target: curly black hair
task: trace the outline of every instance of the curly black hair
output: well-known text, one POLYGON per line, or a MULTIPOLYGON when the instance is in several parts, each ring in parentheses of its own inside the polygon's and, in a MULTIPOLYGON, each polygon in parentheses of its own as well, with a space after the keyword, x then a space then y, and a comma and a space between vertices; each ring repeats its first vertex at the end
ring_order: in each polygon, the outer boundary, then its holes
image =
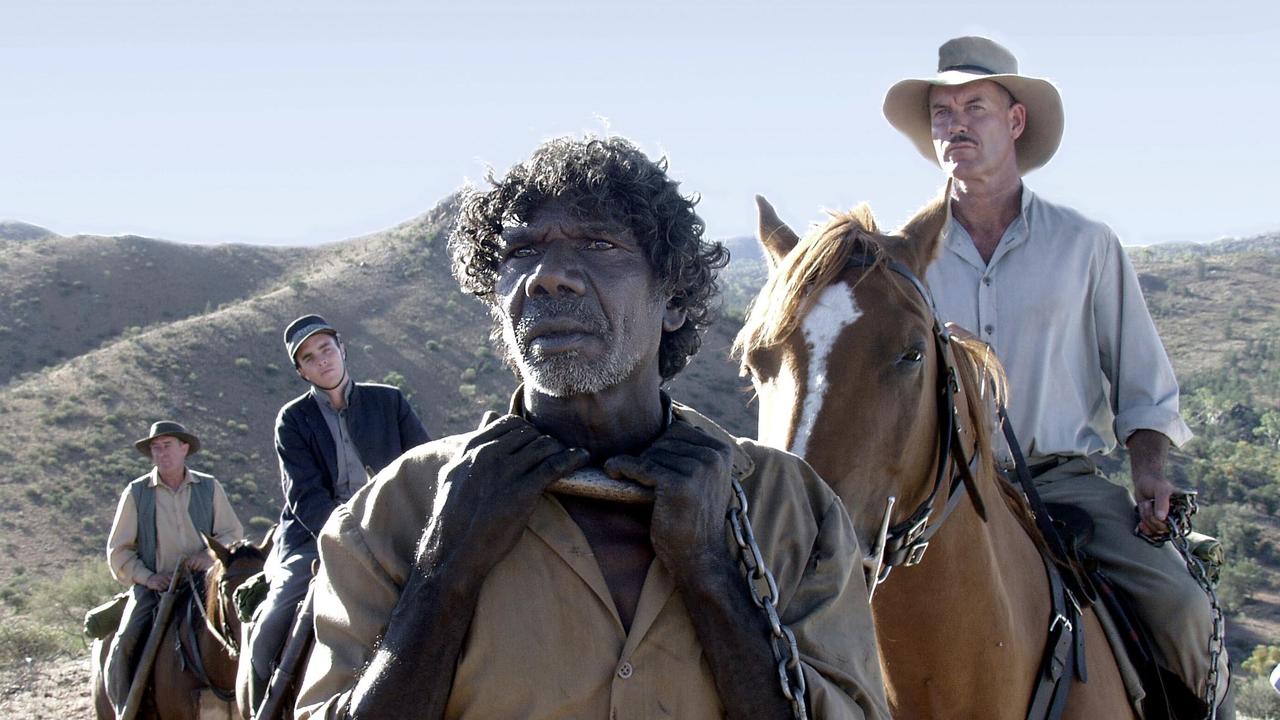
POLYGON ((718 286, 715 272, 728 264, 728 251, 718 242, 703 240, 705 225, 694 210, 699 197, 680 195, 678 183, 667 176, 667 158, 652 161, 630 141, 619 137, 600 138, 591 136, 582 138, 562 137, 543 142, 526 162, 515 165, 499 180, 490 172, 486 178, 492 189, 469 191, 463 201, 456 226, 449 241, 453 273, 463 289, 492 304, 501 253, 500 237, 503 227, 530 222, 541 209, 553 201, 564 203, 582 218, 616 222, 630 230, 643 247, 663 293, 672 296, 672 305, 685 311, 687 320, 680 329, 662 334, 658 369, 664 381, 679 373, 700 347, 702 330, 711 323, 718 286))

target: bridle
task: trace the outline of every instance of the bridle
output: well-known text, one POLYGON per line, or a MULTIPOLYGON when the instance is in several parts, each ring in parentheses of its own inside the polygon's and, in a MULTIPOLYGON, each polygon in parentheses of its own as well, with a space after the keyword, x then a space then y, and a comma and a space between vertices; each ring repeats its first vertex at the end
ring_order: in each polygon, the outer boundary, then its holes
POLYGON ((232 572, 227 568, 218 579, 215 595, 220 622, 215 624, 205 608, 203 598, 192 575, 188 572, 188 581, 193 596, 188 608, 187 638, 179 644, 184 657, 195 676, 217 696, 224 701, 232 701, 235 696, 235 688, 224 689, 215 685, 209 677, 198 649, 199 641, 195 633, 195 623, 190 611, 193 605, 203 620, 203 624, 214 640, 231 659, 239 660, 239 640, 228 621, 234 611, 231 598, 232 581, 241 581, 257 573, 257 569, 243 569, 232 572))
POLYGON ((870 600, 878 585, 886 580, 894 567, 916 565, 922 560, 931 540, 967 493, 980 517, 985 521, 985 509, 977 489, 971 466, 979 457, 976 446, 967 460, 964 455, 955 399, 960 390, 953 354, 951 334, 940 320, 932 295, 911 269, 897 260, 859 252, 847 258, 845 267, 866 269, 881 266, 907 280, 925 302, 933 318, 932 331, 939 369, 936 375, 936 391, 938 396, 936 470, 932 487, 928 495, 906 518, 891 525, 897 496, 889 495, 873 547, 863 560, 870 600), (945 503, 936 518, 934 511, 952 465, 956 472, 951 476, 945 503))
MULTIPOLYGON (((910 282, 925 302, 933 316, 933 332, 939 365, 936 387, 938 394, 938 429, 937 469, 931 492, 906 519, 890 526, 896 497, 888 496, 885 511, 872 551, 863 559, 870 599, 878 585, 886 580, 893 567, 919 564, 931 540, 967 493, 979 517, 985 522, 985 512, 971 467, 980 453, 976 443, 969 460, 965 461, 955 398, 961 391, 954 362, 951 334, 941 322, 929 290, 909 268, 894 259, 881 260, 865 253, 849 257, 845 268, 870 268, 880 264, 910 282), (934 518, 933 512, 951 464, 955 467, 942 511, 934 518)), ((1084 631, 1079 606, 1045 545, 1037 545, 1048 576, 1051 617, 1047 641, 1026 717, 1060 719, 1074 677, 1086 681, 1084 631)), ((1034 505, 1039 502, 1002 406, 998 406, 1001 424, 1017 462, 1017 469, 1026 495, 1036 510, 1037 526, 1047 543, 1059 542, 1043 507, 1034 505)))

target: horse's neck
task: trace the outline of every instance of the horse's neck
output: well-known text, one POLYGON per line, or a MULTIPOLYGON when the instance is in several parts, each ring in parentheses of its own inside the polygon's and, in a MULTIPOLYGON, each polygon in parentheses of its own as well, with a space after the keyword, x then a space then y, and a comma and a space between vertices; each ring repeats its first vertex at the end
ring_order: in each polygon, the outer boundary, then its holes
POLYGON ((199 626, 198 631, 201 657, 210 680, 215 685, 221 688, 235 688, 237 659, 227 655, 219 638, 215 636, 212 628, 220 629, 226 626, 228 633, 228 640, 235 642, 239 640, 239 630, 238 617, 224 618, 222 612, 224 604, 229 608, 229 603, 220 603, 218 594, 220 577, 209 577, 209 584, 212 589, 206 596, 205 608, 208 618, 207 623, 203 617, 198 617, 199 626))
POLYGON ((900 698, 899 714, 904 717, 924 717, 935 711, 946 710, 956 717, 968 716, 959 707, 934 707, 966 697, 976 711, 992 701, 998 703, 1002 693, 1018 693, 1029 682, 1022 668, 1035 665, 1043 646, 1043 632, 1049 611, 1044 570, 1036 547, 1003 501, 999 490, 989 482, 981 483, 989 520, 983 523, 966 499, 932 540, 920 565, 896 569, 875 595, 873 609, 890 696, 900 698), (989 689, 993 697, 986 697, 974 687, 989 689))

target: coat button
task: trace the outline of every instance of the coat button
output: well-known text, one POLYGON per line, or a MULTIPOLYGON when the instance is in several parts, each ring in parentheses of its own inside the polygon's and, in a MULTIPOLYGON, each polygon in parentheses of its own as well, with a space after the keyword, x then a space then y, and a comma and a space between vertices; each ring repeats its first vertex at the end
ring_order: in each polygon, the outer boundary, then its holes
POLYGON ((985 333, 989 335, 993 333, 994 327, 992 324, 988 324, 983 327, 985 333))
POLYGON ((632 665, 628 662, 624 662, 619 668, 617 672, 617 676, 622 679, 629 679, 633 674, 634 670, 632 665))

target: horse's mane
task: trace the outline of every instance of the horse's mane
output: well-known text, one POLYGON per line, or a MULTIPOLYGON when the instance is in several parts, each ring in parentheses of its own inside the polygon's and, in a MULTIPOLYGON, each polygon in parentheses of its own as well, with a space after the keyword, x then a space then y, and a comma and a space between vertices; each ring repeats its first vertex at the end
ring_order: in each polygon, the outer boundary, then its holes
POLYGON ((806 235, 771 274, 762 291, 752 303, 743 327, 735 339, 732 352, 745 360, 746 355, 754 350, 772 347, 781 342, 794 331, 813 300, 814 290, 826 287, 843 271, 847 260, 856 250, 877 257, 877 267, 883 258, 883 249, 868 236, 879 231, 869 206, 863 204, 846 213, 834 213, 828 222, 806 235))
MULTIPOLYGON (((743 326, 735 340, 732 352, 745 364, 748 353, 777 346, 794 332, 820 290, 831 284, 844 271, 848 258, 858 252, 877 259, 861 277, 884 267, 886 252, 875 236, 879 234, 878 226, 868 206, 863 204, 846 213, 832 213, 831 219, 799 241, 794 249, 783 258, 751 305, 743 326)), ((1028 507, 1016 488, 996 476, 994 437, 996 404, 1004 402, 1007 391, 1006 372, 989 345, 975 337, 953 334, 950 340, 958 377, 967 398, 967 425, 971 430, 978 455, 974 467, 981 480, 994 482, 1012 513, 1039 543, 1039 535, 1028 507)), ((929 221, 938 208, 930 204, 911 223, 929 221)), ((903 232, 910 235, 911 222, 903 232)))
MULTIPOLYGON (((967 400, 967 420, 972 432, 978 459, 975 464, 979 474, 1002 485, 1007 484, 995 478, 996 464, 994 445, 995 416, 993 411, 997 404, 1004 401, 1007 386, 1004 368, 989 345, 977 338, 952 333, 950 341, 957 374, 967 400)), ((970 450, 963 448, 966 453, 970 450)))

